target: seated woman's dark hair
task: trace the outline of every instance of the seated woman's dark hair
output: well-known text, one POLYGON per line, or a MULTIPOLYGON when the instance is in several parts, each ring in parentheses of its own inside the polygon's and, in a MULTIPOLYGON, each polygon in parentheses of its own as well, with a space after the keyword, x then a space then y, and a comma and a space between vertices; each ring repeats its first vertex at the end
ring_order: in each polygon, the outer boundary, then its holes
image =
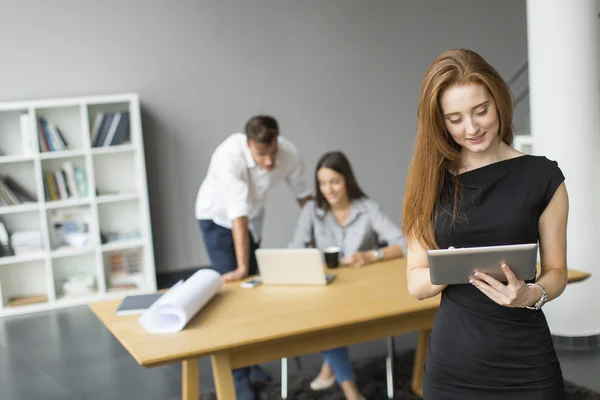
POLYGON ((344 153, 337 151, 332 151, 323 155, 317 163, 315 171, 315 185, 316 201, 317 207, 325 211, 329 210, 329 204, 319 189, 318 172, 321 168, 328 168, 340 174, 344 177, 348 196, 351 201, 364 197, 366 197, 366 195, 359 186, 357 182, 350 163, 344 153))

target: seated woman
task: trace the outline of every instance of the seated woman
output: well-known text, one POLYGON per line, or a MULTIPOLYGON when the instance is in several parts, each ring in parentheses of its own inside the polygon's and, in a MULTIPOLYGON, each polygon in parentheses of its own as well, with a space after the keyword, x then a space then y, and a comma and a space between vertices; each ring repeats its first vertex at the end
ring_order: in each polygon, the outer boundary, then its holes
MULTIPOLYGON (((401 231, 383 212, 377 203, 367 197, 358 185, 349 162, 342 152, 328 152, 317 163, 315 175, 316 185, 316 199, 305 204, 301 213, 293 239, 289 246, 294 248, 315 247, 322 250, 327 247, 335 246, 340 248, 340 264, 352 267, 359 267, 381 260, 402 257, 404 244, 401 231), (387 242, 387 247, 379 248, 379 242, 387 242)), ((336 378, 348 400, 360 400, 364 398, 357 389, 346 346, 322 352, 324 360, 319 376, 311 382, 311 389, 322 390, 329 388, 335 384, 336 378)))

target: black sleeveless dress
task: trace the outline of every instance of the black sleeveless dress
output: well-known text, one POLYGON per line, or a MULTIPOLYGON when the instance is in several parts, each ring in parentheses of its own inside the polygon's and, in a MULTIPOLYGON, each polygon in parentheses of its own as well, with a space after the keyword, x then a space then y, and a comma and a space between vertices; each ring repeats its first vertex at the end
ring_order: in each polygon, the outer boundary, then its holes
MULTIPOLYGON (((430 338, 423 385, 424 400, 486 400, 490 399, 529 400, 565 400, 565 394, 562 374, 545 317, 542 311, 500 306, 487 297, 473 285, 449 285, 442 293, 441 303, 430 338)), ((556 162, 540 157, 526 155, 488 165, 454 177, 448 173, 447 184, 441 193, 435 230, 439 248, 485 246, 534 243, 539 240, 538 219, 565 178, 556 162), (458 218, 452 223, 454 179, 459 179, 461 190, 458 218)))

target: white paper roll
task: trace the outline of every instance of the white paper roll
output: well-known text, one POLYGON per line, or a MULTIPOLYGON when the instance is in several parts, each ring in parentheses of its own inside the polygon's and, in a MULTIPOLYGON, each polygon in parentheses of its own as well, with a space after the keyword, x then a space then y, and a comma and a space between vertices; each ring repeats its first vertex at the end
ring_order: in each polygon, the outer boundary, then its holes
POLYGON ((220 274, 214 270, 208 269, 200 269, 185 281, 179 281, 157 300, 138 320, 141 326, 147 331, 151 333, 174 333, 182 330, 187 324, 204 306, 211 299, 218 293, 222 283, 220 274))

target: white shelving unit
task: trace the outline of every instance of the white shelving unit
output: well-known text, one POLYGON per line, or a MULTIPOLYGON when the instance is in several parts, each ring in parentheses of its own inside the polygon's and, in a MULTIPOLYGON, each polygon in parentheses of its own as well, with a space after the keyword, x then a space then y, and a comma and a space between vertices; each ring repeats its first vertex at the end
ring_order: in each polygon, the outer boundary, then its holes
POLYGON ((36 202, 0 207, 0 217, 9 232, 35 230, 41 233, 43 249, 39 251, 0 258, 0 317, 85 304, 94 301, 156 290, 156 282, 139 100, 137 93, 86 97, 53 99, 0 103, 0 177, 8 176, 36 197, 36 202), (87 195, 54 201, 46 198, 44 172, 59 169, 67 161, 84 170, 88 188, 87 195), (55 226, 52 219, 55 212, 80 212, 87 217, 86 225, 89 229, 87 246, 76 248, 56 248, 53 238, 55 226), (129 111, 129 140, 122 144, 92 148, 92 131, 97 113, 112 113, 129 111), (41 152, 39 142, 38 121, 42 117, 58 126, 69 148, 63 151, 41 152), (124 254, 137 261, 136 284, 125 289, 113 279, 111 261, 124 254), (94 280, 94 291, 85 295, 66 295, 63 286, 64 282, 76 276, 92 276, 94 280), (39 302, 20 306, 18 299, 37 297, 39 302), (22 119, 29 122, 23 126, 22 119), (105 241, 106 236, 113 241, 105 241))

